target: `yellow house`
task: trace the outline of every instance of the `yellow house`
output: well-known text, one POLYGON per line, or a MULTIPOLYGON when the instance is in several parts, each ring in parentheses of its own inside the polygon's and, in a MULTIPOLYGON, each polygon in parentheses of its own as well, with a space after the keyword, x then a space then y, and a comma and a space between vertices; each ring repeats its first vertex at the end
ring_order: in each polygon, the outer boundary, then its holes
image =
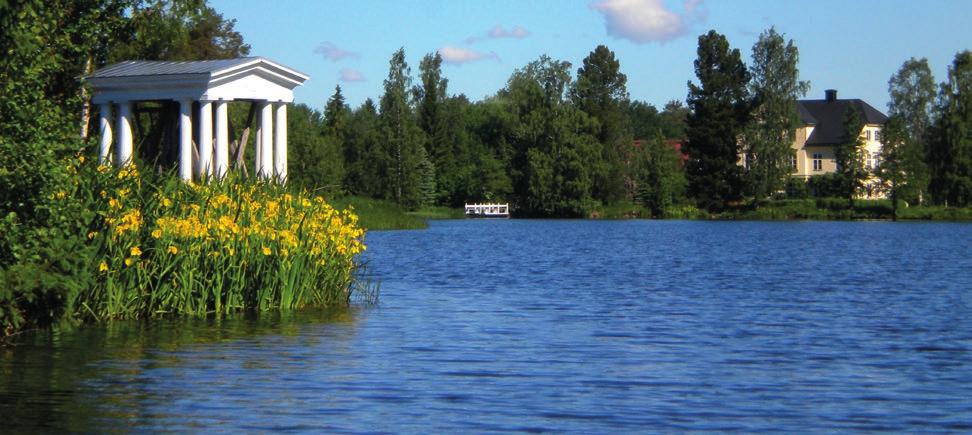
MULTIPOLYGON (((825 98, 821 100, 799 100, 797 105, 802 124, 796 131, 791 164, 794 169, 793 176, 804 178, 835 172, 836 168, 834 146, 847 141, 843 123, 847 108, 854 105, 862 116, 864 124, 861 134, 865 144, 865 167, 869 170, 875 169, 880 162, 881 142, 881 130, 888 117, 861 99, 838 99, 836 90, 825 90, 825 98)), ((862 196, 869 198, 885 197, 883 193, 876 189, 876 182, 873 178, 867 182, 862 196)))

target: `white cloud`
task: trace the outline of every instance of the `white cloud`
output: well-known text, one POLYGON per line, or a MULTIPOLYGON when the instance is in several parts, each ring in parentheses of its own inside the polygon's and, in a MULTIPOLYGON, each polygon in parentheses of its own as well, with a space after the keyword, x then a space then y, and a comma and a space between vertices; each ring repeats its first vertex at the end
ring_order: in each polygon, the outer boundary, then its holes
POLYGON ((605 18, 607 33, 618 38, 628 39, 636 43, 657 42, 665 42, 683 35, 694 22, 704 20, 705 12, 702 7, 702 0, 686 0, 683 7, 684 12, 680 14, 668 9, 662 0, 601 0, 591 4, 592 8, 601 12, 605 18))
POLYGON ((509 30, 505 30, 501 25, 497 25, 488 32, 488 36, 491 38, 507 38, 505 37, 520 39, 527 37, 530 33, 524 27, 517 25, 509 30))
POLYGON ((457 47, 446 46, 439 49, 438 52, 441 56, 444 62, 455 64, 461 64, 475 61, 492 59, 498 62, 501 61, 495 52, 485 53, 475 51, 470 49, 457 47))
POLYGON ((344 68, 340 70, 340 75, 339 80, 343 82, 361 82, 366 81, 366 79, 361 72, 353 69, 348 68, 344 68))
POLYGON ((314 49, 314 53, 322 55, 325 59, 333 61, 339 61, 346 58, 351 58, 356 59, 360 57, 358 53, 348 51, 338 47, 330 41, 324 41, 314 49))
POLYGON ((508 30, 501 25, 497 25, 486 32, 485 36, 471 36, 465 39, 466 44, 471 44, 486 39, 493 38, 491 39, 506 38, 523 39, 530 35, 530 32, 524 27, 517 25, 508 30))

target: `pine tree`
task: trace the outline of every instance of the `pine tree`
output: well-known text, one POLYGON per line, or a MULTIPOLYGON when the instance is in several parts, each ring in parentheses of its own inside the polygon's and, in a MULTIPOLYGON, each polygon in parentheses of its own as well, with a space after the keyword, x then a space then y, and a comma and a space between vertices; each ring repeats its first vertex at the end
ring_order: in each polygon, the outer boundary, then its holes
POLYGON ((383 192, 382 185, 388 177, 387 170, 391 165, 387 147, 381 146, 377 108, 370 98, 351 114, 349 123, 348 134, 345 140, 344 157, 346 172, 344 182, 345 189, 352 194, 363 195, 373 197, 382 197, 383 192))
MULTIPOLYGON (((426 158, 435 169, 436 179, 429 182, 423 182, 423 185, 439 185, 438 178, 453 178, 456 169, 454 143, 449 136, 451 126, 446 123, 447 114, 445 108, 447 97, 448 80, 443 78, 441 72, 442 57, 438 53, 425 55, 419 66, 420 85, 415 86, 413 93, 416 104, 416 125, 426 134, 425 147, 426 158)), ((433 196, 438 197, 438 192, 434 192, 433 196)))
POLYGON ((324 124, 320 113, 302 104, 297 104, 290 109, 288 115, 288 146, 290 150, 290 167, 289 182, 311 190, 333 193, 340 191, 345 173, 344 161, 340 144, 334 137, 324 134, 324 124))
POLYGON ((728 42, 724 36, 713 30, 699 37, 698 56, 695 62, 695 69, 700 85, 689 82, 688 106, 691 110, 687 120, 687 132, 688 140, 685 149, 689 157, 686 167, 690 195, 695 198, 700 207, 715 211, 723 210, 728 202, 741 199, 742 173, 737 163, 739 156, 739 139, 748 120, 750 103, 748 99, 747 84, 750 78, 738 49, 730 49, 728 42))
POLYGON ((624 172, 618 147, 626 147, 631 143, 630 122, 624 109, 628 102, 629 97, 626 87, 626 75, 620 72, 620 64, 612 51, 603 45, 599 45, 583 60, 583 64, 577 71, 577 78, 570 91, 570 98, 574 105, 599 123, 596 137, 599 143, 599 155, 597 161, 588 163, 593 167, 593 198, 608 202, 615 202, 624 196, 624 172))
POLYGON ((342 144, 347 134, 348 122, 349 122, 350 112, 345 102, 340 85, 336 85, 334 94, 327 102, 324 112, 323 129, 324 134, 335 139, 342 144))

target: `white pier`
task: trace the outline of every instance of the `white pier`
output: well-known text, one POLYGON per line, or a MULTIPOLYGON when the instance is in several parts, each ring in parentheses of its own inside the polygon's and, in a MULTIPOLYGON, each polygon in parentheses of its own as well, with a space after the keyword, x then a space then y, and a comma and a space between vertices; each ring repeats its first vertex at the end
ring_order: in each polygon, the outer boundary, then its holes
POLYGON ((483 204, 465 204, 465 216, 469 218, 510 218, 509 208, 509 204, 503 204, 485 203, 483 204))

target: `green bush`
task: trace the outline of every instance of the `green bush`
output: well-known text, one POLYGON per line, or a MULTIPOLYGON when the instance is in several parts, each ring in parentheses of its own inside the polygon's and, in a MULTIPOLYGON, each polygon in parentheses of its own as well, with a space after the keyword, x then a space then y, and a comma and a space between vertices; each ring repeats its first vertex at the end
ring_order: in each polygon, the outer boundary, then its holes
POLYGON ((785 194, 787 199, 801 199, 810 197, 810 192, 807 181, 805 179, 798 177, 788 177, 785 187, 785 194))
POLYGON ((806 185, 811 196, 818 197, 839 197, 843 195, 844 189, 842 185, 842 179, 840 175, 835 173, 824 174, 811 176, 807 181, 806 185))
POLYGON ((898 219, 915 220, 933 220, 956 221, 965 221, 972 220, 972 207, 959 208, 953 207, 931 206, 911 206, 913 207, 899 208, 898 215, 898 219))
POLYGON ((65 321, 77 320, 75 314, 75 302, 80 293, 94 284, 93 266, 91 262, 93 254, 91 247, 84 244, 80 238, 74 238, 57 240, 37 253, 38 260, 14 264, 0 271, 0 336, 6 335, 21 329, 33 327, 43 327, 65 321))
POLYGON ((713 217, 706 211, 698 208, 693 205, 681 204, 683 205, 674 205, 666 209, 662 218, 669 219, 707 219, 713 217))

